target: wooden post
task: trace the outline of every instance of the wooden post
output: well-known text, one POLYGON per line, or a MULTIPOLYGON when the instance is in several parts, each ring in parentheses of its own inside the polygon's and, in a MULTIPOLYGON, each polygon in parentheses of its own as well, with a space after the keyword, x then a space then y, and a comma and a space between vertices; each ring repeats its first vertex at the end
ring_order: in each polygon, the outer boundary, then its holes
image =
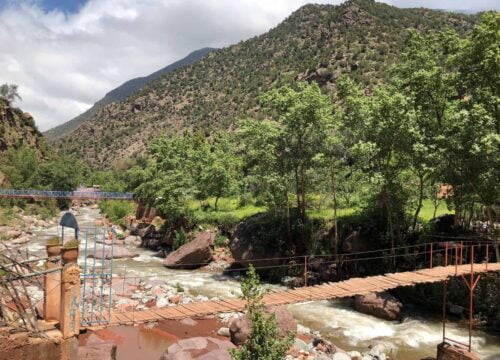
POLYGON ((68 338, 79 334, 80 326, 80 303, 81 299, 80 288, 80 271, 78 265, 73 263, 65 264, 62 271, 61 296, 60 317, 60 329, 64 338, 68 338))
POLYGON ((307 281, 307 256, 304 256, 304 286, 306 287, 308 286, 307 281))
POLYGON ((431 241, 430 246, 430 269, 434 268, 433 267, 433 244, 431 241))
MULTIPOLYGON (((43 308, 44 314, 44 319, 47 321, 60 321, 61 286, 61 271, 54 271, 44 275, 44 304, 43 308)), ((49 257, 46 262, 46 270, 57 268, 61 267, 61 260, 60 256, 56 256, 52 257, 49 257)))

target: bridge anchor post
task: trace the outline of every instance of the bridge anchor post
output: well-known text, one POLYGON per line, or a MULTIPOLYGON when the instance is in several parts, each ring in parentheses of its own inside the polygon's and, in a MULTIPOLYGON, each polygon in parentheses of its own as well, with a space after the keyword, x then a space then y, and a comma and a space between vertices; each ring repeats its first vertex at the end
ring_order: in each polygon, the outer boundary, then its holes
POLYGON ((64 338, 68 338, 79 334, 80 328, 80 302, 81 298, 80 287, 80 271, 78 265, 74 263, 69 263, 64 266, 62 271, 61 294, 60 319, 60 329, 64 338))
MULTIPOLYGON (((60 321, 61 286, 61 270, 45 274, 44 279, 44 304, 43 308, 44 314, 44 319, 47 321, 60 321)), ((46 262, 46 270, 60 268, 61 264, 61 260, 60 256, 50 256, 46 262)))

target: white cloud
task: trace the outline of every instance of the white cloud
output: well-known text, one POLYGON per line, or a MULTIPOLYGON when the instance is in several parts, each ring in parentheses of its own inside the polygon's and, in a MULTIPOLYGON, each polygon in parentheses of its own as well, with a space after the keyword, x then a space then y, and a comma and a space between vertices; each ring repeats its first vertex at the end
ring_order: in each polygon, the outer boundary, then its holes
MULTIPOLYGON (((107 92, 130 78, 146 75, 183 57, 192 51, 206 46, 223 47, 264 32, 276 25, 292 12, 309 1, 304 0, 96 0, 89 0, 77 13, 69 14, 57 11, 45 12, 34 2, 11 2, 0 11, 0 83, 8 82, 18 84, 23 101, 18 105, 32 113, 41 129, 45 130, 69 120, 89 107, 107 92)), ((441 0, 461 9, 467 8, 451 0, 441 0)), ((321 3, 338 3, 342 0, 314 0, 321 3)), ((402 0, 389 0, 402 7, 402 0)))

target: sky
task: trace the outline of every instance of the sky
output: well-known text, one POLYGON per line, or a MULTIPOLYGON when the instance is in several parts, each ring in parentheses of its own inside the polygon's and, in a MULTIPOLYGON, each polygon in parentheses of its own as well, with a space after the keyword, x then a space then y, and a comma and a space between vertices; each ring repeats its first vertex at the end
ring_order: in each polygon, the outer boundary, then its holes
MULTIPOLYGON (((15 104, 33 115, 39 128, 43 131, 72 119, 90 107, 109 91, 132 78, 149 74, 185 56, 190 52, 203 47, 224 47, 263 33, 275 26, 292 12, 312 0, 0 0, 0 83, 17 83, 22 100, 15 104)), ((400 7, 425 7, 441 9, 476 11, 491 9, 500 10, 500 0, 384 0, 384 2, 400 7)), ((315 3, 339 4, 343 0, 314 0, 315 3)))

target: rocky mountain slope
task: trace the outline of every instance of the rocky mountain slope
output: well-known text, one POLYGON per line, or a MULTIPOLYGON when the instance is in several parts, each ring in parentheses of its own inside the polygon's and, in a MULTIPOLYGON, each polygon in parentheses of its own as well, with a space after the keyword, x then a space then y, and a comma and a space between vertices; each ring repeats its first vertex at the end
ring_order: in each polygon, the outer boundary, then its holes
POLYGON ((96 114, 98 110, 111 103, 125 100, 129 96, 147 84, 160 77, 184 66, 192 64, 202 58, 215 49, 207 47, 194 51, 182 59, 175 62, 147 76, 135 78, 125 82, 123 84, 107 93, 102 99, 98 101, 88 110, 71 120, 47 131, 43 134, 50 140, 52 140, 67 135, 74 130, 81 124, 88 119, 92 118, 96 114))
POLYGON ((30 114, 12 106, 4 99, 0 98, 0 158, 4 151, 10 148, 16 148, 24 144, 30 147, 38 149, 42 152, 45 145, 42 134, 41 134, 36 126, 33 118, 30 114))
POLYGON ((99 167, 110 167, 117 164, 122 160, 144 151, 151 139, 163 134, 187 130, 209 132, 215 129, 232 127, 239 117, 259 114, 258 95, 271 88, 301 80, 319 82, 327 92, 335 94, 335 79, 346 73, 366 86, 368 92, 376 84, 385 80, 387 76, 387 68, 395 62, 403 46, 409 27, 425 33, 451 28, 462 34, 470 30, 477 18, 473 16, 421 9, 401 9, 370 0, 351 0, 339 5, 306 5, 292 14, 275 28, 264 34, 229 47, 212 52, 200 61, 167 74, 152 82, 122 102, 109 104, 98 111, 71 134, 57 141, 57 145, 99 167))
MULTIPOLYGON (((26 145, 39 151, 41 155, 46 154, 46 145, 42 135, 36 126, 34 120, 30 114, 10 105, 8 101, 0 98, 0 160, 1 160, 4 152, 8 149, 13 148, 17 148, 23 145, 26 145)), ((0 186, 6 182, 6 176, 0 171, 0 186)))

